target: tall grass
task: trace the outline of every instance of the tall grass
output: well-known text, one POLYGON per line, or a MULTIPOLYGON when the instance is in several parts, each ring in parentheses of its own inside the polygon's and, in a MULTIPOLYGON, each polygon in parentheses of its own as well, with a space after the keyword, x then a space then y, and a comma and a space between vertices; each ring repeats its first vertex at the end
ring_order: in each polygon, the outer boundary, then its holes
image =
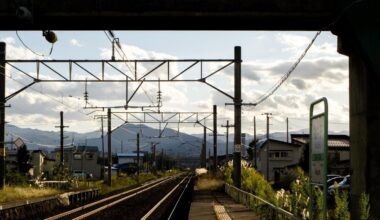
POLYGON ((199 177, 196 184, 197 189, 202 190, 217 190, 223 188, 224 184, 224 181, 220 179, 218 179, 203 175, 204 176, 199 177))
POLYGON ((4 203, 13 201, 17 201, 35 198, 51 196, 56 195, 60 193, 62 193, 63 192, 57 189, 47 188, 38 188, 26 186, 5 186, 3 190, 0 191, 0 203, 4 203))

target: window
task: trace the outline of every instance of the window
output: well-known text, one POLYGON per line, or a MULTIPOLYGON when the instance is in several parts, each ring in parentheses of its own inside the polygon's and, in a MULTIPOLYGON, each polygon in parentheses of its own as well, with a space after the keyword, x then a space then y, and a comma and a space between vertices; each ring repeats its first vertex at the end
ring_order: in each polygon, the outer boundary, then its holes
POLYGON ((92 153, 87 153, 86 155, 86 159, 89 160, 93 160, 94 158, 94 154, 92 153))
POLYGON ((272 151, 269 153, 269 157, 275 159, 282 159, 289 158, 289 151, 272 151))
POLYGON ((75 153, 73 156, 75 160, 81 160, 82 159, 82 155, 79 153, 75 153))

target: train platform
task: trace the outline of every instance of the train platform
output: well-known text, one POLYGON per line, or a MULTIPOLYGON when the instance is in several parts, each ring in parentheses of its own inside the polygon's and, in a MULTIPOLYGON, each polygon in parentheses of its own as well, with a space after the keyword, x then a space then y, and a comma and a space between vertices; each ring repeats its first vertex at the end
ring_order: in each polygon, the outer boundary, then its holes
POLYGON ((237 203, 230 197, 222 191, 215 191, 197 190, 195 187, 189 214, 189 220, 216 220, 214 219, 223 220, 231 220, 229 219, 238 220, 242 219, 247 220, 261 220, 254 212, 243 205, 237 203))

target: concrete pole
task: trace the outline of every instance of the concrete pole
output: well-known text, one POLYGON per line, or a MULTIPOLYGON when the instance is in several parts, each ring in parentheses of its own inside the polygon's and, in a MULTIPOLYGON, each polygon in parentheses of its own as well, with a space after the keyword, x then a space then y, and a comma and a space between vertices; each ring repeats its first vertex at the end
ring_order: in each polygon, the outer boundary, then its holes
POLYGON ((137 173, 139 176, 140 170, 139 164, 140 162, 140 137, 138 132, 137 134, 137 173))
POLYGON ((289 142, 289 128, 288 123, 289 125, 288 120, 288 118, 286 118, 286 139, 288 144, 289 142))
POLYGON ((216 174, 217 168, 217 106, 215 105, 213 105, 213 150, 214 154, 213 163, 213 170, 214 174, 216 174))
POLYGON ((266 113, 266 122, 267 122, 266 124, 267 128, 266 126, 267 134, 266 132, 267 143, 266 164, 267 167, 266 172, 266 178, 268 182, 269 180, 269 162, 270 152, 270 148, 269 131, 269 113, 266 113))
POLYGON ((234 142, 233 165, 233 178, 234 186, 241 189, 241 151, 240 153, 241 147, 241 102, 242 104, 241 95, 241 47, 236 46, 234 52, 234 81, 234 118, 235 122, 234 131, 234 142))
POLYGON ((5 101, 6 103, 5 96, 5 75, 6 73, 5 68, 6 50, 6 46, 5 42, 0 42, 0 189, 3 189, 5 184, 5 146, 4 142, 5 128, 5 101))
POLYGON ((257 169, 257 149, 256 145, 257 141, 256 132, 256 122, 255 115, 253 119, 254 123, 254 140, 255 146, 253 154, 254 152, 254 168, 257 169))
POLYGON ((206 166, 206 156, 207 158, 206 152, 207 146, 207 142, 206 138, 207 132, 206 126, 203 126, 203 146, 202 150, 203 158, 203 166, 201 166, 205 168, 206 166))
POLYGON ((101 131, 102 147, 102 158, 103 160, 102 167, 101 171, 102 169, 102 177, 104 180, 105 172, 105 168, 104 170, 105 164, 105 160, 104 145, 104 127, 103 116, 101 116, 101 125, 102 129, 101 131))
POLYGON ((64 135, 63 131, 64 127, 63 122, 63 111, 61 111, 60 114, 60 165, 64 165, 64 152, 63 148, 64 142, 64 135))
POLYGON ((229 120, 227 120, 226 129, 226 165, 228 165, 229 157, 228 151, 229 143, 229 126, 230 128, 229 124, 229 120))
POLYGON ((112 177, 111 173, 112 161, 112 155, 111 136, 111 110, 112 109, 108 108, 107 117, 108 115, 108 175, 107 184, 110 186, 112 186, 112 177))

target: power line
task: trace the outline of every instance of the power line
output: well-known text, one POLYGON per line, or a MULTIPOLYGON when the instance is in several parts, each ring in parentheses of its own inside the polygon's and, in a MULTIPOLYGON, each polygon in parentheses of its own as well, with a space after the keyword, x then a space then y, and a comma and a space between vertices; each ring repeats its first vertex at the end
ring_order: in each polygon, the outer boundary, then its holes
POLYGON ((36 52, 32 49, 23 41, 18 32, 19 31, 15 31, 17 37, 24 47, 30 51, 34 54, 38 56, 45 57, 47 57, 51 55, 54 47, 54 44, 52 43, 49 54, 48 55, 42 54, 40 54, 36 52))
POLYGON ((340 19, 350 8, 358 3, 362 2, 364 0, 357 0, 352 2, 342 10, 338 16, 331 22, 327 25, 318 31, 317 32, 314 36, 311 41, 305 49, 303 53, 301 55, 297 60, 290 68, 281 78, 274 86, 261 96, 259 97, 257 103, 256 101, 256 105, 260 104, 276 92, 276 91, 288 78, 305 56, 317 38, 323 30, 327 30, 332 26, 336 24, 340 19))
POLYGON ((281 78, 274 86, 261 96, 259 97, 257 103, 256 101, 256 105, 258 105, 265 101, 268 98, 275 93, 278 88, 285 82, 294 71, 298 65, 302 60, 305 56, 315 41, 318 36, 320 35, 321 31, 320 29, 314 36, 311 41, 305 49, 303 53, 301 55, 297 60, 290 68, 281 78))

